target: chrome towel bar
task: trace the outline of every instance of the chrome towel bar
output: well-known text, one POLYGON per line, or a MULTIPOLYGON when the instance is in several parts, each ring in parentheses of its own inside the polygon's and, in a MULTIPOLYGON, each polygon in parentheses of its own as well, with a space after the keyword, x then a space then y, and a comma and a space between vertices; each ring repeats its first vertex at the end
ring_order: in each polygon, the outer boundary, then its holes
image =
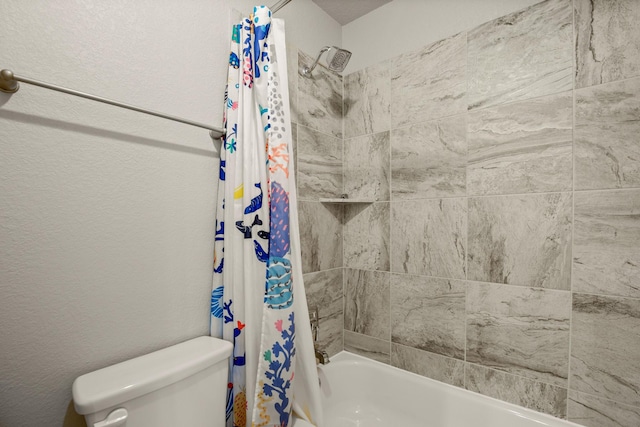
POLYGON ((4 69, 0 71, 0 91, 8 93, 14 93, 18 91, 20 82, 37 86, 56 91, 88 99, 115 106, 139 112, 198 127, 210 130, 210 135, 214 140, 221 138, 224 134, 224 129, 166 114, 142 108, 128 104, 74 90, 25 77, 16 75, 10 70, 4 69))

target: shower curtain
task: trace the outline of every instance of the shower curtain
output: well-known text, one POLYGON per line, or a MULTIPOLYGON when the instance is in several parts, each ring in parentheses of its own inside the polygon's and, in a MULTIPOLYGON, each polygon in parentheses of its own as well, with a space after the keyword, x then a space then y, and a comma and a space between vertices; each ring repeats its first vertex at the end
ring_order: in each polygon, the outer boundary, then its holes
POLYGON ((221 151, 214 249, 214 268, 211 304, 211 335, 231 341, 234 345, 227 394, 227 427, 285 426, 291 425, 291 412, 319 427, 321 423, 320 397, 313 345, 302 277, 289 103, 283 21, 272 18, 268 7, 255 7, 253 15, 233 27, 224 119, 226 133, 221 151))

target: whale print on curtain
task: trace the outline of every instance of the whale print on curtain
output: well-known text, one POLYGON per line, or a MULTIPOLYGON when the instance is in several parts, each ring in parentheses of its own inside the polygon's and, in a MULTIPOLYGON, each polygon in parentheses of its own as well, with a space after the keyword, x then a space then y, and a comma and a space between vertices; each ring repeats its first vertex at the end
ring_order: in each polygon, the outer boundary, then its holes
POLYGON ((228 427, 288 426, 292 424, 292 412, 316 426, 321 427, 320 395, 312 340, 301 269, 300 250, 292 145, 283 21, 271 18, 270 10, 263 6, 254 8, 254 14, 233 27, 225 108, 225 138, 221 149, 214 247, 214 268, 211 302, 211 335, 231 341, 235 346, 230 363, 226 414, 228 427))

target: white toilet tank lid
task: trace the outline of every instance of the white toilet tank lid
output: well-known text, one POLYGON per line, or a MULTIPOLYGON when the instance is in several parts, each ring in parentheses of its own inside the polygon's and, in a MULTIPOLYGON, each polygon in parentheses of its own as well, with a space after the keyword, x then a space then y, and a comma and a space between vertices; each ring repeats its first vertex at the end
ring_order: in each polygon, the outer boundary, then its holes
POLYGON ((203 336, 145 355, 80 376, 74 381, 72 389, 75 408, 78 413, 84 415, 94 413, 122 403, 172 384, 188 377, 230 357, 233 347, 231 343, 213 337, 203 336))

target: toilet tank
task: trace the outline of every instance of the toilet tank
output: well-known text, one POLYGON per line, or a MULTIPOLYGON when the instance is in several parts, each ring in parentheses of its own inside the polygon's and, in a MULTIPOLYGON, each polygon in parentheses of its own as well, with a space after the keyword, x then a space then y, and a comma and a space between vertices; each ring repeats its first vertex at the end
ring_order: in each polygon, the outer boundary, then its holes
POLYGON ((85 416, 88 427, 177 427, 223 427, 225 423, 225 406, 228 378, 228 360, 232 352, 232 343, 212 337, 199 337, 179 344, 80 376, 74 381, 72 391, 76 411, 85 416))

